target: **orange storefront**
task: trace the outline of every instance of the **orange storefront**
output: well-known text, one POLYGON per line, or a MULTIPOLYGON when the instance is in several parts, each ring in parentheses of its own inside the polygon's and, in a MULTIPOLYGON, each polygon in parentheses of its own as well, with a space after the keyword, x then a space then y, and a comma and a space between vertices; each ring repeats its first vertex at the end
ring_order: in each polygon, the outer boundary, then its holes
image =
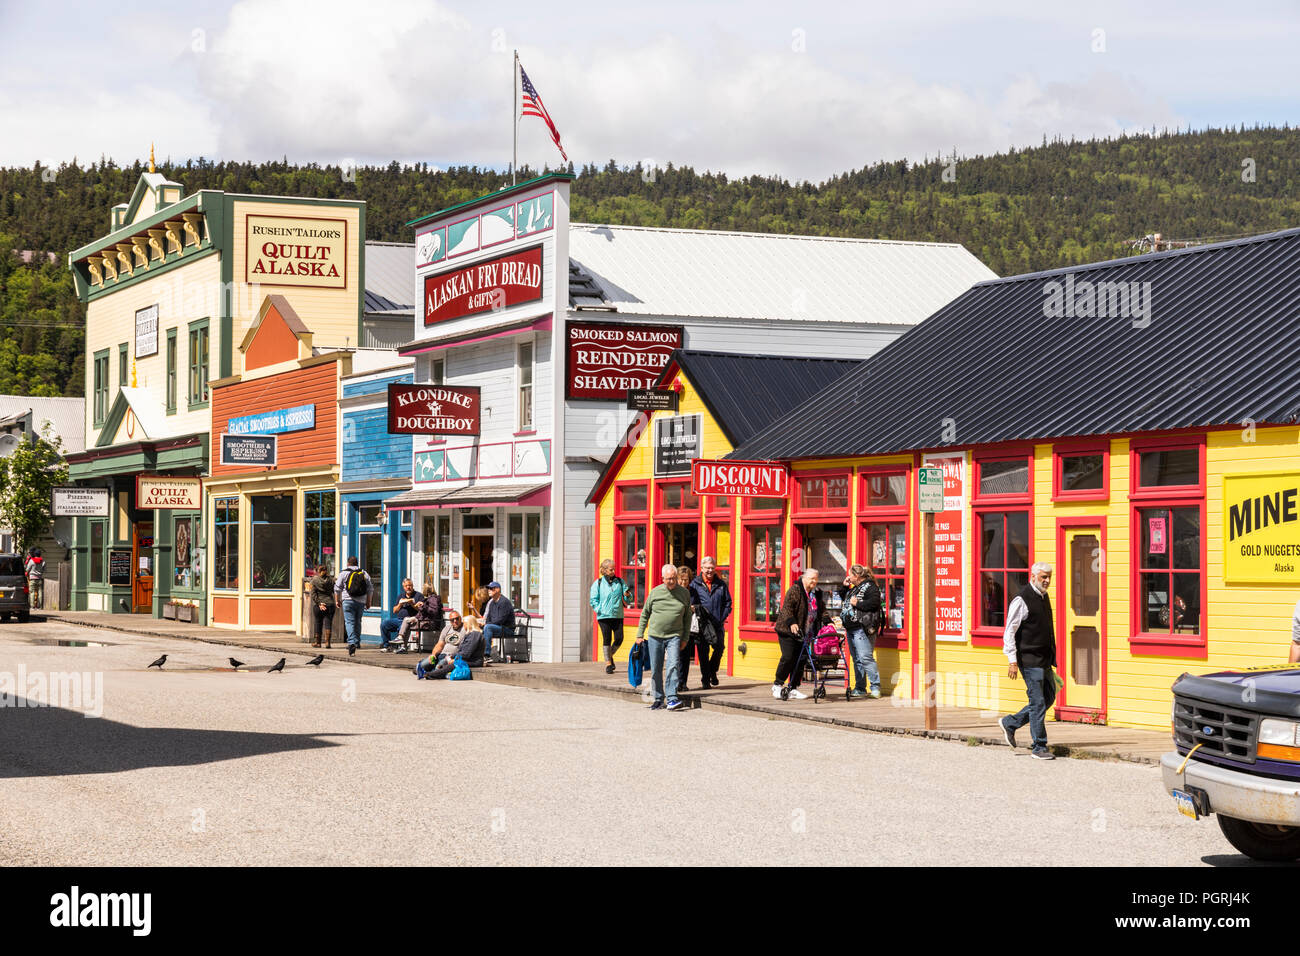
POLYGON ((212 383, 211 477, 206 484, 210 572, 208 576, 212 624, 219 627, 302 631, 302 592, 318 564, 325 563, 334 572, 339 567, 336 486, 340 468, 339 401, 342 377, 351 372, 351 353, 311 354, 310 336, 284 301, 271 296, 243 343, 245 374, 212 383))

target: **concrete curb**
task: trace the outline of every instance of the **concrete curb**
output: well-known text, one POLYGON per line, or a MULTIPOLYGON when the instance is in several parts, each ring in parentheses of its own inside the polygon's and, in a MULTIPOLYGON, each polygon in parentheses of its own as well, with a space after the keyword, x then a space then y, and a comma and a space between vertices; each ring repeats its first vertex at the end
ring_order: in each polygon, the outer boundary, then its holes
MULTIPOLYGON (((817 714, 806 709, 795 711, 767 705, 728 699, 719 694, 705 697, 687 696, 682 699, 693 709, 743 712, 775 719, 808 722, 863 732, 967 743, 974 739, 979 745, 1005 747, 1005 743, 997 732, 985 735, 939 730, 932 731, 817 714)), ((474 679, 497 684, 627 700, 631 698, 642 704, 641 690, 630 687, 612 687, 606 683, 545 675, 514 669, 507 664, 474 670, 474 679)), ((242 647, 280 654, 296 654, 310 658, 324 650, 304 644, 301 650, 279 643, 266 643, 232 637, 179 633, 94 621, 83 621, 56 614, 43 620, 139 636, 196 641, 234 647, 242 647)), ((1056 756, 1080 759, 1109 760, 1153 766, 1159 765, 1159 757, 1088 747, 1053 744, 1050 748, 1056 756)), ((344 652, 339 656, 329 655, 327 659, 363 665, 410 671, 414 662, 424 656, 408 654, 379 660, 351 657, 344 652)))

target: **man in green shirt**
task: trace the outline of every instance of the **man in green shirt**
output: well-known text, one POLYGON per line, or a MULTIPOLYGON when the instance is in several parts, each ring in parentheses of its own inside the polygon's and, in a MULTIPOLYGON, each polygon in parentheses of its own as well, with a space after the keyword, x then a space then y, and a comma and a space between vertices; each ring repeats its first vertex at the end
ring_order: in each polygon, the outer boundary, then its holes
POLYGON ((650 709, 655 710, 665 707, 665 695, 667 699, 666 709, 672 711, 679 710, 684 706, 677 697, 679 658, 681 643, 689 632, 691 613, 691 599, 689 591, 679 584, 677 567, 666 563, 661 569, 661 584, 653 589, 647 597, 640 617, 636 638, 638 644, 645 642, 648 629, 653 680, 654 699, 650 709), (664 671, 665 657, 668 665, 667 684, 665 689, 664 671))

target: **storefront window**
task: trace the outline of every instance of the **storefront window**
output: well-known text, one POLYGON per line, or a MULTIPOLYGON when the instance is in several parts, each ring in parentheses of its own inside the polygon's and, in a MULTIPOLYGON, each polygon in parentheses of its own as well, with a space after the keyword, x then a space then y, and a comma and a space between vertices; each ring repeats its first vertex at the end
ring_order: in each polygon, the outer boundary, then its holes
POLYGON ((646 485, 631 485, 618 488, 617 494, 616 509, 619 512, 647 512, 648 491, 646 485))
POLYGON ((176 587, 183 588, 194 587, 192 563, 193 547, 193 532, 198 523, 195 517, 176 517, 174 522, 173 557, 173 582, 176 587))
POLYGON ((433 517, 426 517, 423 524, 424 576, 424 587, 434 587, 445 603, 449 599, 451 578, 450 535, 450 517, 445 515, 433 517))
POLYGON ((105 584, 104 569, 105 521, 92 521, 90 525, 90 582, 97 584, 105 584))
POLYGON ((828 595, 831 610, 838 610, 845 590, 843 585, 847 572, 847 547, 848 525, 843 523, 796 524, 799 541, 802 549, 801 560, 791 570, 797 575, 807 568, 819 571, 819 588, 828 595))
POLYGON ((382 526, 382 509, 379 504, 358 506, 356 511, 357 523, 360 527, 358 535, 358 555, 361 568, 369 574, 374 589, 376 609, 380 607, 386 602, 383 589, 383 550, 384 530, 382 526))
POLYGON ((1139 487, 1158 487, 1197 486, 1200 482, 1200 456, 1199 447, 1188 447, 1143 451, 1139 453, 1139 487))
POLYGON ((901 631, 904 624, 906 581, 906 525, 904 521, 869 523, 863 525, 860 559, 871 571, 881 592, 885 616, 885 627, 890 630, 901 631))
POLYGON ((540 515, 536 514, 510 515, 510 549, 511 557, 510 598, 513 606, 536 615, 540 610, 541 578, 540 515))
POLYGON ((725 581, 729 582, 731 557, 731 523, 710 523, 709 528, 709 549, 705 551, 705 556, 713 557, 716 565, 716 573, 725 581))
POLYGON ((1061 491, 1101 490, 1104 485, 1104 456, 1098 453, 1083 455, 1062 455, 1061 460, 1061 491))
POLYGON ((907 475, 900 473, 871 473, 863 476, 862 494, 859 508, 892 507, 904 507, 907 503, 907 475))
POLYGON ((1027 494, 1029 486, 1029 460, 1027 456, 1008 460, 987 460, 978 462, 979 483, 978 492, 979 496, 1027 494))
POLYGON ((781 525, 751 526, 746 530, 748 578, 746 592, 747 620, 751 622, 775 622, 782 597, 783 557, 781 525))
POLYGON ((330 574, 334 574, 337 568, 335 551, 336 531, 335 527, 336 515, 335 495, 333 491, 309 492, 304 494, 304 577, 312 575, 319 564, 327 565, 330 574))
POLYGON ((698 497, 691 492, 689 483, 679 482, 672 483, 659 483, 661 494, 661 510, 668 510, 677 511, 698 509, 700 504, 698 497))
POLYGON ((631 608, 638 609, 642 606, 647 592, 647 531, 644 525, 623 524, 617 527, 617 572, 631 593, 631 608))
POLYGON ((213 587, 217 589, 237 589, 239 585, 238 576, 239 548, 239 498, 214 498, 214 532, 212 565, 213 587))
POLYGON ((849 507, 848 483, 849 479, 847 475, 809 477, 799 479, 799 493, 798 506, 800 510, 815 510, 844 509, 849 507))
POLYGON ((978 572, 980 605, 977 619, 981 627, 1004 628, 1006 610, 1009 603, 1029 582, 1029 516, 1027 510, 1011 511, 985 511, 977 514, 976 520, 979 531, 978 572))
POLYGON ((293 527, 293 499, 286 496, 254 496, 250 498, 252 526, 252 590, 288 590, 293 527))
POLYGON ((1200 509, 1198 505, 1189 507, 1158 507, 1137 509, 1141 538, 1139 557, 1138 619, 1141 632, 1195 635, 1201 633, 1201 532, 1200 509))

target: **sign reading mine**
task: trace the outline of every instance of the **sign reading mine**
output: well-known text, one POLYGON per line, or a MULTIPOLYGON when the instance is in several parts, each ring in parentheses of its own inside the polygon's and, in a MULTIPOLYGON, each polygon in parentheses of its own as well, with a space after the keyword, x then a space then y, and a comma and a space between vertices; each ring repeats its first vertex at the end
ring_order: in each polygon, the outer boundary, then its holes
POLYGON ((655 326, 570 322, 566 328, 567 371, 566 378, 566 398, 625 401, 629 391, 653 388, 668 364, 673 351, 682 345, 682 328, 678 326, 655 326))
POLYGON ((426 327, 456 318, 488 311, 496 311, 542 298, 542 247, 535 246, 523 250, 462 267, 426 276, 424 280, 424 323, 426 327))
POLYGON ((481 389, 476 386, 458 386, 390 384, 388 388, 388 433, 393 434, 443 435, 478 436, 480 432, 481 408, 481 389))
POLYGON ((136 479, 136 507, 142 509, 161 509, 202 510, 202 479, 194 477, 138 475, 136 479))
POLYGON ((750 497, 786 497, 789 486, 789 470, 783 463, 758 461, 728 460, 716 461, 697 459, 692 462, 692 493, 698 496, 707 495, 750 497))

